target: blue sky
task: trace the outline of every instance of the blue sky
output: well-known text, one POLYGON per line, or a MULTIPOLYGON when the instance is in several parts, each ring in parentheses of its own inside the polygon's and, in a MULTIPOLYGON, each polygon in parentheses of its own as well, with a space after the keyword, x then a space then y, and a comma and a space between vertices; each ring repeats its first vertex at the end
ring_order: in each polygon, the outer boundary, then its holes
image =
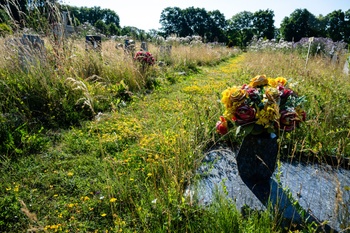
POLYGON ((253 13, 261 9, 262 10, 270 9, 274 11, 275 26, 279 27, 281 22, 285 16, 289 16, 294 10, 299 8, 303 9, 306 8, 313 14, 317 16, 321 14, 326 15, 335 10, 339 10, 346 11, 350 9, 350 0, 272 0, 176 0, 105 0, 63 0, 63 3, 74 6, 85 6, 89 7, 98 6, 102 8, 107 8, 115 11, 120 16, 120 26, 133 26, 147 31, 150 29, 159 29, 160 27, 159 21, 162 10, 168 7, 177 7, 184 9, 189 7, 202 8, 206 9, 207 11, 218 10, 225 15, 226 20, 238 13, 244 11, 249 11, 253 13))

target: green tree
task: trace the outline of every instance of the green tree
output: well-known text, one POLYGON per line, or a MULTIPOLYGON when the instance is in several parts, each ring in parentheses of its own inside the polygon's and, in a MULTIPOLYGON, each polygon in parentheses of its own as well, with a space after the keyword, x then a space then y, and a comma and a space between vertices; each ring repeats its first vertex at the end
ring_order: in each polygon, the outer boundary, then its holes
MULTIPOLYGON (((190 7, 186 9, 185 8, 184 13, 187 24, 188 25, 190 29, 190 33, 188 35, 194 35, 198 35, 202 37, 205 37, 207 32, 209 31, 208 28, 210 20, 210 16, 204 8, 198 8, 190 7)), ((183 35, 183 36, 187 36, 187 35, 183 35)))
POLYGON ((118 14, 112 10, 108 9, 101 9, 100 7, 96 7, 96 6, 91 8, 85 7, 78 7, 66 5, 61 5, 59 9, 68 11, 71 17, 81 23, 87 22, 91 24, 91 25, 95 25, 98 20, 104 21, 103 22, 107 25, 111 25, 109 24, 114 23, 119 29, 120 27, 120 20, 118 14))
POLYGON ((253 13, 246 11, 244 11, 232 16, 232 18, 228 20, 228 38, 234 46, 238 46, 242 48, 246 47, 253 37, 254 36, 253 25, 253 13))
POLYGON ((101 33, 106 34, 107 34, 108 30, 108 28, 106 24, 103 22, 105 21, 99 20, 98 19, 94 25, 98 30, 100 30, 101 33))
POLYGON ((274 12, 271 10, 259 10, 253 14, 253 23, 254 33, 256 36, 265 38, 269 39, 273 39, 275 35, 274 18, 274 12))
POLYGON ((285 17, 282 21, 280 31, 281 29, 281 34, 284 39, 288 41, 292 41, 294 38, 294 41, 299 41, 301 38, 306 37, 311 37, 318 36, 321 29, 316 27, 319 25, 316 17, 312 14, 306 9, 297 9, 289 16, 291 17, 285 17))
POLYGON ((144 41, 147 37, 147 35, 145 31, 141 29, 139 29, 135 27, 129 26, 124 26, 121 31, 121 35, 125 35, 134 39, 135 40, 139 40, 144 41))
POLYGON ((347 28, 345 18, 345 13, 340 10, 339 10, 331 12, 327 15, 326 16, 326 22, 327 20, 326 29, 326 35, 334 41, 339 41, 344 40, 345 33, 347 28))
POLYGON ((219 11, 217 10, 213 11, 209 11, 208 13, 210 18, 208 25, 208 28, 207 37, 209 41, 226 42, 227 42, 226 32, 228 23, 227 22, 224 15, 219 11))
POLYGON ((226 41, 225 31, 227 26, 227 22, 223 14, 219 10, 208 12, 203 8, 198 8, 190 7, 183 10, 177 7, 172 8, 168 7, 162 11, 160 19, 161 26, 162 25, 160 34, 166 37, 170 35, 175 34, 180 37, 184 37, 188 36, 197 35, 207 39, 207 41, 226 41))
POLYGON ((347 41, 345 42, 350 43, 350 9, 346 11, 345 14, 345 26, 344 41, 347 41))
POLYGON ((206 36, 208 41, 225 42, 227 42, 226 33, 227 26, 227 22, 224 15, 220 12, 220 11, 217 10, 213 11, 209 11, 208 13, 209 17, 207 25, 207 29, 206 36))
POLYGON ((174 34, 175 34, 182 37, 187 36, 192 34, 191 30, 187 23, 184 13, 179 7, 167 7, 161 12, 160 19, 159 21, 161 25, 161 30, 164 37, 174 34))
POLYGON ((156 38, 158 36, 159 32, 155 29, 150 29, 147 33, 147 38, 156 38))
POLYGON ((116 25, 115 23, 111 23, 107 25, 108 29, 109 35, 120 35, 120 30, 116 25))
POLYGON ((120 27, 120 21, 119 17, 116 12, 115 12, 112 10, 108 9, 104 9, 103 12, 103 19, 108 26, 109 24, 114 23, 119 29, 120 27))
POLYGON ((317 36, 320 37, 327 37, 326 29, 327 25, 327 19, 326 17, 322 15, 318 15, 316 18, 316 23, 315 28, 317 28, 317 36))

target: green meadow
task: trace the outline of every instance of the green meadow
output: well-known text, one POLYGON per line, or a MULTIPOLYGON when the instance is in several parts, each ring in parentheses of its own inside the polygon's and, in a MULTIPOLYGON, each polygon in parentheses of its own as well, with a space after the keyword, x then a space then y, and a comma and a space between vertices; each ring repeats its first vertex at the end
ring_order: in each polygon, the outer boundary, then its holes
POLYGON ((156 65, 143 66, 133 60, 132 56, 115 47, 116 41, 103 41, 101 53, 85 51, 83 40, 68 40, 61 44, 56 44, 49 38, 45 38, 46 60, 37 60, 24 70, 18 62, 18 53, 2 39, 0 43, 0 100, 1 112, 0 121, 0 232, 317 232, 317 224, 282 227, 280 216, 272 207, 263 212, 251 211, 243 213, 236 209, 234 202, 218 196, 213 204, 205 208, 184 196, 184 189, 197 178, 195 172, 200 164, 205 152, 218 143, 223 143, 237 149, 243 139, 233 133, 223 137, 216 132, 215 125, 224 109, 220 101, 222 91, 231 86, 244 84, 257 75, 264 74, 269 77, 285 77, 296 92, 307 99, 304 106, 307 116, 306 121, 294 132, 281 134, 279 138, 280 159, 297 158, 322 162, 331 160, 346 161, 350 156, 350 92, 349 77, 342 72, 346 56, 339 57, 339 61, 335 63, 322 56, 312 56, 305 66, 305 55, 295 51, 241 51, 221 46, 173 44, 170 55, 161 53, 158 45, 150 43, 148 48, 156 60, 156 65))

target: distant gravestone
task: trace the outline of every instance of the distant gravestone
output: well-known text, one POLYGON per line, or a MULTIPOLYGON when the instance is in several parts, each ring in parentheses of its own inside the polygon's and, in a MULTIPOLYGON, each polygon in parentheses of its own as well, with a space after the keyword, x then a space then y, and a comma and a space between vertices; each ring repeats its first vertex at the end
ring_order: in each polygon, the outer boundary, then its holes
POLYGON ((68 12, 64 11, 62 13, 62 23, 64 26, 64 31, 65 37, 67 37, 75 33, 75 29, 74 26, 70 25, 68 25, 69 20, 68 19, 68 12))
POLYGON ((68 25, 68 12, 64 11, 62 12, 61 21, 53 23, 53 26, 52 31, 54 36, 57 41, 62 41, 63 39, 68 37, 75 33, 75 29, 74 26, 68 25))
POLYGON ((124 49, 125 53, 130 54, 133 56, 133 55, 135 51, 135 41, 133 40, 125 39, 124 44, 124 49))
POLYGON ((101 52, 102 50, 102 41, 101 36, 93 35, 88 35, 87 34, 85 43, 86 45, 86 50, 88 51, 92 50, 93 51, 101 52))
POLYGON ((146 42, 142 42, 141 45, 141 49, 144 51, 148 51, 148 47, 146 42))
POLYGON ((337 53, 334 53, 331 60, 332 65, 333 65, 337 64, 339 60, 338 55, 337 53))
POLYGON ((25 34, 20 38, 18 46, 18 52, 21 69, 27 72, 31 66, 35 66, 42 63, 46 60, 46 53, 44 45, 44 41, 37 35, 33 35, 25 34))
POLYGON ((172 47, 171 45, 167 45, 165 46, 160 46, 159 48, 160 56, 163 57, 167 57, 171 56, 172 47))

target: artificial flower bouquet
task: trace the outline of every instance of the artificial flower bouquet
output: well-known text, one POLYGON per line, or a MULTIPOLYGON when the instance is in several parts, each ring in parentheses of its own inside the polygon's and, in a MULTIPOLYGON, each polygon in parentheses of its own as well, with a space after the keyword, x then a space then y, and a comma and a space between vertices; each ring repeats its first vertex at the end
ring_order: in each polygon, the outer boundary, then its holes
POLYGON ((286 86, 287 81, 284 77, 268 78, 264 75, 259 75, 250 80, 250 84, 245 84, 242 86, 233 86, 223 91, 221 101, 224 105, 225 111, 216 125, 217 132, 223 135, 227 134, 230 128, 234 123, 237 127, 237 134, 243 129, 245 135, 250 134, 259 134, 264 132, 273 133, 279 130, 283 130, 289 132, 295 129, 300 123, 306 119, 306 114, 302 107, 305 100, 304 96, 299 96, 291 89, 286 86))
POLYGON ((141 50, 142 51, 139 51, 135 54, 134 59, 135 60, 139 62, 143 65, 154 65, 155 63, 155 59, 151 53, 150 52, 141 50))

